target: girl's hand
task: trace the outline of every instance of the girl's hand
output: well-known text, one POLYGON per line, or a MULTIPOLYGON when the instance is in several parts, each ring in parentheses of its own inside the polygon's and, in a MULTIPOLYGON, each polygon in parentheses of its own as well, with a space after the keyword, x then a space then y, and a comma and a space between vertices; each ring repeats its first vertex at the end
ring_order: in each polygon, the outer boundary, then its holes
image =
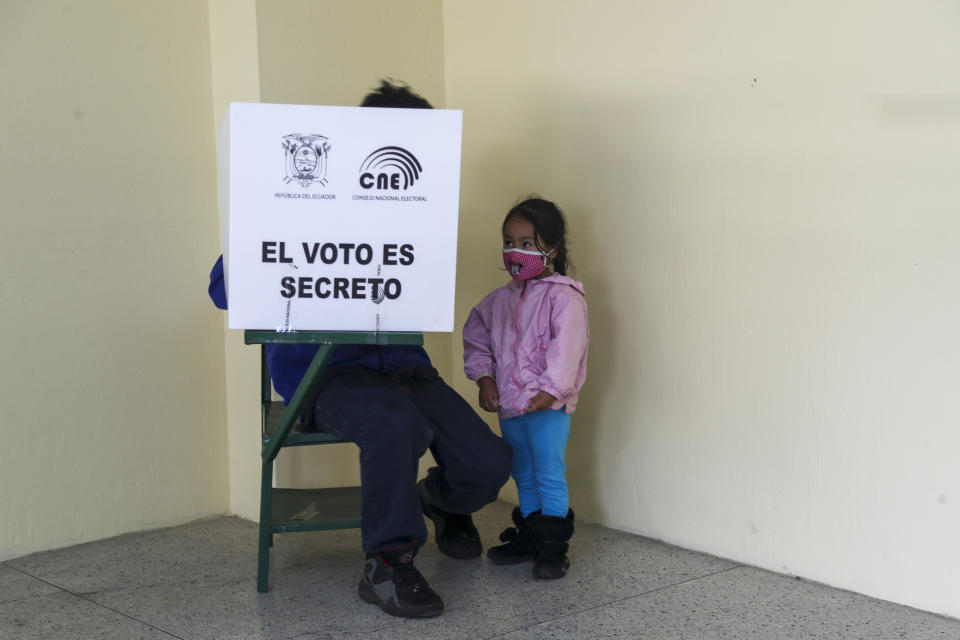
POLYGON ((489 376, 485 376, 477 381, 479 386, 479 403, 482 408, 489 412, 497 412, 499 405, 499 394, 497 386, 493 379, 489 376))
POLYGON ((549 409, 556 400, 554 396, 544 391, 539 391, 532 399, 524 411, 524 414, 549 409))

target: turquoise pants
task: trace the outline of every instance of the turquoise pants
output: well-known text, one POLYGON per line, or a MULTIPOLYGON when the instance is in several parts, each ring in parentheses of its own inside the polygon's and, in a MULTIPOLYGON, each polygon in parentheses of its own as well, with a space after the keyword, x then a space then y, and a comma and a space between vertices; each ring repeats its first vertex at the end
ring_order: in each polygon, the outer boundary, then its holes
POLYGON ((512 473, 517 486, 521 513, 525 517, 537 510, 548 516, 566 517, 569 509, 569 498, 565 474, 565 452, 570 430, 570 416, 561 409, 548 409, 512 418, 499 420, 503 437, 514 450, 512 473))

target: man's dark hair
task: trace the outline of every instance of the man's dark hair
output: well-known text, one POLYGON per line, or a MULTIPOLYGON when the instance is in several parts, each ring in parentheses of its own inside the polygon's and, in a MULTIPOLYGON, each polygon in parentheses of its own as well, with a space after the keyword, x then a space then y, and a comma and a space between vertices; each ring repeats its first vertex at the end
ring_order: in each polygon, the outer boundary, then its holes
POLYGON ((365 97, 360 106, 365 107, 410 108, 429 109, 434 108, 427 100, 415 93, 405 84, 389 79, 382 79, 379 87, 372 91, 365 97))

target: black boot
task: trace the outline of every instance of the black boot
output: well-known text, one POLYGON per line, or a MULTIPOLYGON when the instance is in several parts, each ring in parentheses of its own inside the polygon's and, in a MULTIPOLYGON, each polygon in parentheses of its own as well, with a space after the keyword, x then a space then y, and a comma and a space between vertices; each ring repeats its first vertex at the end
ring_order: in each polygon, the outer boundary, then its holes
POLYGON ((386 550, 380 553, 368 554, 364 568, 364 573, 358 587, 358 594, 363 600, 377 605, 385 612, 391 615, 412 618, 432 617, 441 614, 444 606, 441 599, 430 587, 425 579, 413 565, 413 558, 417 552, 418 544, 414 542, 408 545, 386 550))
POLYGON ((435 530, 435 539, 440 551, 451 557, 459 559, 472 559, 480 556, 482 552, 482 546, 479 535, 470 515, 454 514, 443 510, 433 505, 426 489, 425 480, 421 480, 418 484, 418 488, 424 515, 434 522, 435 530))
POLYGON ((539 510, 531 514, 526 519, 522 516, 519 507, 514 507, 511 516, 515 526, 505 529, 498 538, 505 544, 488 549, 487 556, 492 563, 498 565, 510 565, 532 560, 536 557, 536 546, 534 540, 530 537, 527 525, 528 518, 540 514, 539 510))
POLYGON ((533 569, 533 578, 544 579, 554 579, 563 578, 570 564, 566 554, 569 547, 568 543, 574 532, 574 513, 571 508, 566 517, 546 516, 539 514, 530 514, 527 522, 529 533, 536 545, 537 553, 533 569))

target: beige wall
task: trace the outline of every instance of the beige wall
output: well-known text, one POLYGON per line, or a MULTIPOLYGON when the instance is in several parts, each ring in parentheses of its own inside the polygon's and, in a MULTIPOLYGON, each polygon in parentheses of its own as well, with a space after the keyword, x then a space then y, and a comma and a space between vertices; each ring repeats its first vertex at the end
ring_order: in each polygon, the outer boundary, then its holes
POLYGON ((0 465, 0 558, 226 512, 228 501, 221 317, 207 303, 205 287, 211 248, 217 238, 214 143, 211 122, 210 56, 206 5, 193 2, 6 2, 0 5, 0 264, 0 406, 2 413, 0 465))
MULTIPOLYGON (((227 314, 218 312, 222 317, 222 333, 226 389, 228 463, 230 494, 230 512, 254 520, 259 520, 261 446, 259 437, 260 421, 259 349, 243 345, 243 332, 226 330, 227 314)), ((213 102, 213 130, 219 134, 223 119, 230 101, 259 102, 260 98, 256 0, 209 0, 211 67, 213 102)), ((213 261, 217 252, 218 242, 208 246, 208 260, 213 261)), ((214 222, 220 218, 216 208, 206 213, 214 222)))
MULTIPOLYGON (((516 197, 534 190, 564 206, 570 221, 573 257, 588 294, 593 333, 589 380, 574 422, 568 457, 573 506, 584 518, 750 563, 958 616, 960 493, 957 381, 960 370, 960 306, 956 292, 960 274, 957 159, 960 138, 959 14, 953 3, 829 3, 566 1, 447 0, 443 5, 447 105, 465 111, 458 322, 482 295, 505 280, 498 268, 499 223, 516 197)), ((459 389, 472 398, 476 389, 460 377, 459 389)))

